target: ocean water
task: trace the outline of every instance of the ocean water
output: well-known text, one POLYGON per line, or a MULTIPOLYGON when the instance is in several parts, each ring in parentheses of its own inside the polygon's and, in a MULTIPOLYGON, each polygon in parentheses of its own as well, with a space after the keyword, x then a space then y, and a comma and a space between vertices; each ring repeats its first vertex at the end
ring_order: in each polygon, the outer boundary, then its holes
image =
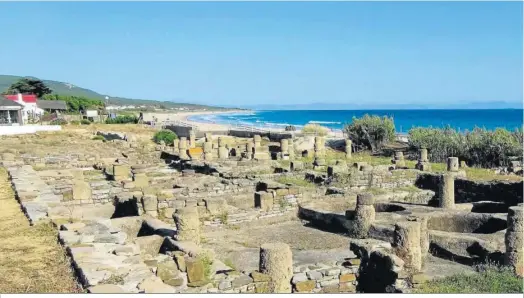
POLYGON ((308 123, 317 123, 335 130, 342 129, 346 123, 350 123, 353 117, 361 117, 366 114, 393 117, 397 132, 404 133, 413 127, 444 127, 448 125, 459 130, 470 130, 476 127, 482 127, 490 130, 500 127, 512 130, 523 126, 523 109, 517 109, 444 110, 437 110, 282 110, 243 112, 225 114, 199 115, 190 117, 191 120, 197 121, 239 125, 245 125, 272 128, 282 128, 288 125, 294 125, 299 128, 308 123))

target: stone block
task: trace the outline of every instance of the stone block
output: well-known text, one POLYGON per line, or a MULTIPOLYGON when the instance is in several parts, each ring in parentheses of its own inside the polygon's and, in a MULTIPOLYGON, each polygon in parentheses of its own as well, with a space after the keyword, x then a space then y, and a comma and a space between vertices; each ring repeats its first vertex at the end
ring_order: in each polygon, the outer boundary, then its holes
POLYGON ((83 181, 75 180, 73 183, 73 199, 76 200, 89 200, 91 199, 92 191, 90 186, 89 183, 83 181))
POLYGON ((339 278, 341 283, 350 282, 355 281, 356 279, 356 275, 354 274, 341 274, 339 278))
POLYGON ((165 283, 169 285, 174 287, 182 285, 184 281, 179 270, 177 264, 173 261, 172 260, 158 264, 156 273, 159 278, 165 283))
POLYGON ((294 274, 291 281, 294 285, 295 284, 299 282, 307 281, 308 279, 306 273, 296 273, 298 274, 294 274))
POLYGON ((173 258, 177 265, 179 270, 183 272, 187 271, 186 270, 185 255, 184 253, 179 251, 175 251, 174 254, 173 258))
POLYGON ((202 260, 195 258, 187 258, 185 262, 186 264, 186 269, 188 277, 188 281, 191 283, 204 281, 205 280, 204 267, 202 260))
POLYGON ((115 178, 115 180, 122 180, 130 177, 131 171, 129 165, 113 165, 113 175, 115 178))
POLYGON ((253 282, 253 279, 247 275, 241 275, 233 280, 232 282, 232 286, 233 288, 237 288, 245 286, 253 282))
POLYGON ((298 282, 294 285, 296 293, 297 292, 308 293, 312 291, 316 286, 316 281, 312 280, 308 280, 306 281, 302 281, 298 282))
POLYGON ((318 280, 322 279, 323 275, 322 272, 318 271, 308 271, 307 273, 306 271, 307 277, 311 280, 318 280))
POLYGON ((133 181, 135 185, 135 187, 143 188, 144 187, 148 187, 149 185, 149 179, 145 173, 141 173, 137 174, 134 174, 133 179, 133 181))
POLYGON ((262 191, 258 191, 260 192, 255 192, 255 208, 260 208, 263 210, 271 210, 273 207, 274 202, 273 198, 273 194, 268 192, 262 191))

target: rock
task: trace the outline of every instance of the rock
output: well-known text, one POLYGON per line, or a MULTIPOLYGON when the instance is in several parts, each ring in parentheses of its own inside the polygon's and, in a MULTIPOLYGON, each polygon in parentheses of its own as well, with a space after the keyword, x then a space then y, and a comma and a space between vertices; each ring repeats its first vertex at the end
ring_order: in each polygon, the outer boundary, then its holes
POLYGON ((340 269, 338 268, 332 268, 324 270, 323 274, 326 276, 336 276, 340 274, 340 269))
POLYGON ((156 235, 152 235, 150 236, 146 236, 138 237, 134 242, 138 244, 140 248, 141 254, 142 255, 148 254, 151 255, 157 255, 159 252, 163 242, 164 242, 164 237, 163 237, 156 235))
POLYGON ((183 252, 177 251, 174 254, 174 260, 176 263, 180 271, 185 272, 186 270, 185 255, 183 252))
POLYGON ((139 291, 147 294, 156 293, 176 293, 175 289, 172 287, 168 285, 163 283, 160 279, 152 277, 153 278, 148 278, 141 282, 138 286, 139 291))
POLYGON ((183 284, 183 279, 181 278, 181 274, 175 262, 171 260, 171 261, 166 262, 158 264, 156 273, 159 278, 165 283, 172 286, 179 286, 183 284))
POLYGON ((253 279, 247 275, 241 275, 232 281, 232 287, 234 288, 238 288, 249 284, 253 282, 253 279))
POLYGON ((355 274, 344 274, 340 275, 340 281, 341 283, 355 281, 356 279, 356 278, 355 274))
POLYGON ((294 285, 295 284, 299 282, 307 281, 308 279, 306 273, 298 273, 294 275, 293 276, 291 281, 294 285))
POLYGON ((79 231, 77 230, 84 228, 86 225, 84 223, 80 222, 77 222, 75 223, 62 224, 61 226, 61 230, 70 231, 79 231))
POLYGON ((356 286, 353 284, 349 282, 347 283, 342 283, 342 281, 339 285, 339 292, 348 292, 352 293, 356 292, 356 286))
POLYGON ((318 280, 322 279, 323 275, 322 272, 318 271, 309 271, 305 273, 310 280, 318 280))
POLYGON ((313 280, 308 280, 306 281, 301 281, 296 283, 295 286, 295 290, 298 292, 310 292, 315 288, 316 284, 317 283, 313 280))
POLYGON ((120 286, 111 284, 100 284, 102 285, 98 285, 90 287, 86 290, 90 293, 97 294, 109 294, 122 293, 126 293, 120 286))
POLYGON ((186 268, 188 276, 188 281, 193 284, 196 282, 200 282, 204 280, 205 279, 204 270, 204 265, 202 261, 202 260, 194 258, 189 258, 185 260, 186 266, 186 268))
POLYGON ((218 289, 221 290, 226 290, 231 288, 232 284, 231 282, 227 280, 225 280, 221 281, 218 285, 218 289))
POLYGON ((76 179, 73 183, 73 199, 76 200, 91 200, 92 191, 90 186, 89 183, 83 181, 77 180, 76 179))
POLYGON ((257 271, 253 271, 252 273, 251 271, 251 278, 252 278, 254 282, 265 282, 270 281, 270 276, 266 274, 261 273, 257 271))
POLYGON ((120 256, 131 256, 138 255, 140 254, 140 250, 138 246, 136 245, 122 245, 124 246, 119 246, 114 250, 114 254, 120 256))
POLYGON ((339 285, 337 284, 333 284, 331 285, 323 286, 322 291, 324 293, 338 293, 340 292, 339 285))

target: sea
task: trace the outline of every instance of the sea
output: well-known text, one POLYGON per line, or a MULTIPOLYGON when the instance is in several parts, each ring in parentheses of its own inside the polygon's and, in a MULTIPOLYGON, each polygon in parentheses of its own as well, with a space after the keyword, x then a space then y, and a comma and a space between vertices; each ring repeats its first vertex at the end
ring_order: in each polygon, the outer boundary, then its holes
POLYGON ((191 116, 189 120, 203 122, 256 127, 270 129, 282 129, 289 124, 299 128, 309 123, 316 123, 334 130, 341 130, 346 124, 351 123, 353 117, 361 117, 366 114, 393 117, 397 133, 406 133, 413 127, 426 127, 441 128, 449 126, 460 131, 471 130, 477 127, 493 130, 497 128, 505 128, 511 130, 523 127, 523 109, 467 109, 446 110, 442 109, 424 110, 417 110, 270 110, 250 111, 219 114, 197 115, 191 116))

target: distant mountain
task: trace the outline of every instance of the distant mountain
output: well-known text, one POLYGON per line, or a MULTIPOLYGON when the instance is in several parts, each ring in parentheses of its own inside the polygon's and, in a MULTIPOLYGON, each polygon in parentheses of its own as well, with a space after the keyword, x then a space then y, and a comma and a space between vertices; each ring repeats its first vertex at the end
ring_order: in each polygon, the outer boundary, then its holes
POLYGON ((384 110, 433 109, 523 109, 523 103, 496 101, 491 102, 466 103, 448 104, 441 104, 437 103, 433 104, 366 104, 322 103, 317 103, 293 105, 264 104, 256 105, 250 105, 242 106, 242 108, 257 110, 384 110))
MULTIPOLYGON (((149 107, 158 107, 163 106, 169 108, 178 108, 201 109, 222 109, 224 108, 204 105, 199 104, 183 103, 171 101, 161 101, 141 99, 132 99, 120 97, 115 97, 109 96, 109 105, 145 105, 149 107)), ((89 89, 84 88, 68 83, 50 80, 42 80, 54 93, 62 95, 81 96, 105 101, 106 95, 101 94, 89 89)), ((18 76, 6 75, 0 75, 0 93, 1 93, 8 89, 11 84, 24 77, 18 76)), ((26 78, 36 78, 34 77, 25 77, 26 78)))

